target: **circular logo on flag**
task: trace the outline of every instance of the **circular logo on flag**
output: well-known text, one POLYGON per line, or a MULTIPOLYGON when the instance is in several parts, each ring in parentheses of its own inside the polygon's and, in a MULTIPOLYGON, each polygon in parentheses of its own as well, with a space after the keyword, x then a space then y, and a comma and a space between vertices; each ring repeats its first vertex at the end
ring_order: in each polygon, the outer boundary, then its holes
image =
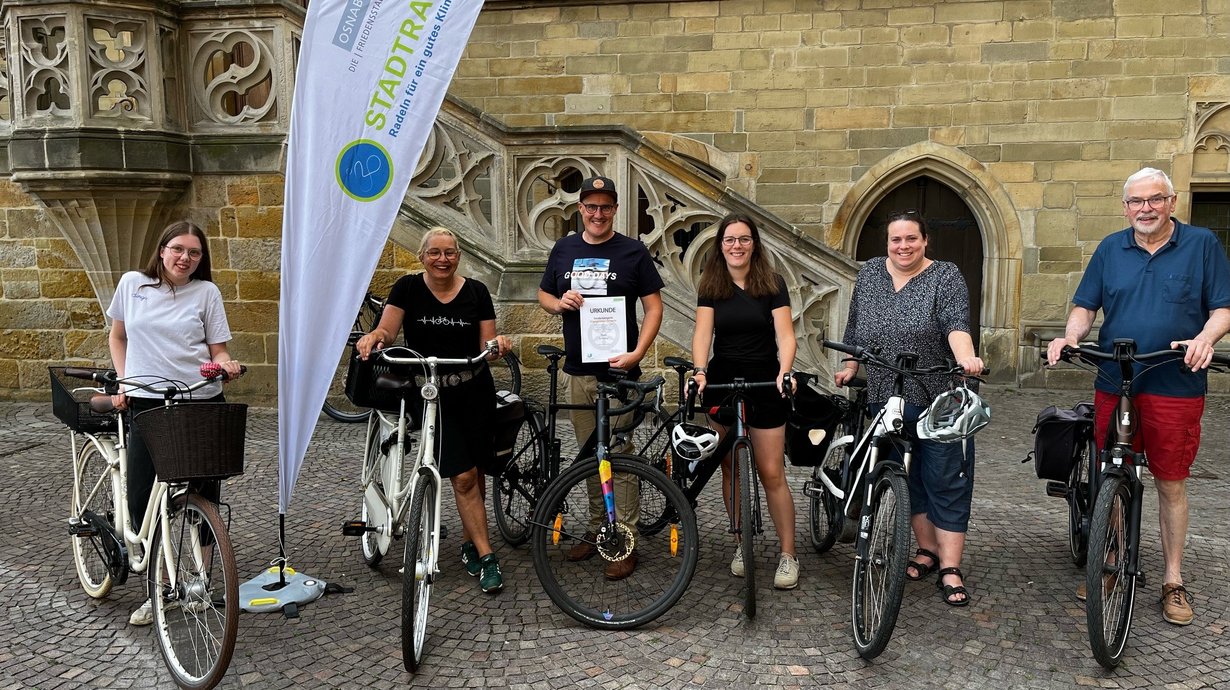
POLYGON ((338 155, 336 166, 336 175, 339 186, 347 195, 356 200, 366 202, 378 199, 386 192, 391 184, 393 175, 393 164, 387 151, 378 143, 372 140, 360 139, 347 144, 338 155))

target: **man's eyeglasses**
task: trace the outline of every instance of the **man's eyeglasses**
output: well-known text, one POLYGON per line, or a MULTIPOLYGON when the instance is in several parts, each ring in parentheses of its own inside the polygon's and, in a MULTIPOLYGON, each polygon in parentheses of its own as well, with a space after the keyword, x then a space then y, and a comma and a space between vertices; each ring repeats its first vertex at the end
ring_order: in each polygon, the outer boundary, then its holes
POLYGON ((1124 200, 1125 204, 1129 210, 1136 211, 1141 210, 1146 204, 1152 209, 1158 209, 1163 207, 1170 199, 1174 198, 1174 195, 1157 195, 1145 199, 1132 197, 1124 200))
POLYGON ((433 248, 425 251, 424 256, 432 260, 437 260, 442 257, 451 261, 455 260, 459 257, 461 252, 456 249, 446 249, 442 250, 437 248, 433 248))
POLYGON ((741 236, 737 237, 733 236, 725 236, 722 240, 722 244, 729 247, 738 244, 742 246, 746 246, 751 245, 753 241, 753 237, 749 235, 750 236, 741 236))
POLYGON ((616 208, 616 205, 606 204, 591 204, 581 203, 580 206, 586 212, 592 215, 596 214, 609 215, 613 214, 616 208))
POLYGON ((182 246, 176 245, 166 245, 165 247, 174 257, 181 257, 186 253, 190 259, 194 261, 202 258, 203 254, 202 250, 196 249, 188 249, 182 246))

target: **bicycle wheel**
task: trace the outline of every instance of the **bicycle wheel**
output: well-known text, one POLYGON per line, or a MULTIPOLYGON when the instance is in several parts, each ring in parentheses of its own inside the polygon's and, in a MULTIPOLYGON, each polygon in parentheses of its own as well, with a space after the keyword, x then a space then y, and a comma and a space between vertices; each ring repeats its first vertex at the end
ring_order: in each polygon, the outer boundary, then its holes
POLYGON ((370 409, 357 406, 350 402, 345 393, 345 388, 350 358, 354 355, 352 349, 348 346, 343 352, 338 365, 334 370, 329 389, 322 407, 323 412, 332 419, 345 423, 354 423, 365 421, 370 413, 370 409))
MULTIPOLYGON (((634 438, 639 455, 647 459, 652 466, 676 483, 686 482, 674 465, 675 459, 672 453, 670 438, 673 427, 682 421, 683 412, 678 411, 672 415, 661 413, 652 415, 643 422, 634 438), (642 428, 646 433, 639 433, 642 428)), ((677 518, 668 508, 666 497, 648 486, 643 486, 640 496, 640 512, 637 527, 642 534, 655 535, 677 518)))
POLYGON ((215 505, 201 496, 189 493, 171 499, 168 531, 159 529, 154 541, 149 582, 149 594, 152 604, 154 631, 163 658, 177 685, 184 688, 201 689, 214 687, 227 671, 235 646, 239 613, 238 583, 234 555, 226 527, 215 505), (166 569, 168 556, 175 569, 175 585, 166 569))
POLYGON ((1087 621, 1091 649, 1098 662, 1107 669, 1114 669, 1121 660, 1130 631, 1137 578, 1127 570, 1129 558, 1128 527, 1131 492, 1128 478, 1114 475, 1103 480, 1093 512, 1089 548, 1091 556, 1086 563, 1087 621))
POLYGON ((736 478, 736 493, 738 497, 739 514, 737 519, 744 571, 744 614, 749 618, 754 618, 756 613, 755 558, 754 490, 755 472, 754 458, 748 445, 737 443, 733 452, 733 464, 732 469, 736 478))
POLYGON ((496 391, 508 391, 516 395, 520 394, 522 385, 519 359, 514 353, 510 352, 502 357, 490 362, 489 367, 493 376, 496 391))
POLYGON ((866 541, 855 564, 852 592, 852 625, 854 641, 859 655, 866 659, 875 658, 884 650, 893 632, 901 604, 910 540, 910 511, 907 478, 903 475, 891 470, 880 473, 871 489, 870 510, 865 513, 866 541))
POLYGON ((538 494, 544 483, 544 467, 547 450, 544 425, 540 412, 527 410, 527 414, 518 429, 513 457, 504 473, 493 480, 492 507, 497 528, 508 546, 520 546, 528 539, 530 520, 538 494))
POLYGON ((631 629, 652 621, 670 609, 684 593, 694 573, 698 557, 698 536, 694 513, 680 490, 642 457, 619 454, 611 456, 612 473, 635 475, 644 491, 648 487, 662 494, 680 520, 656 535, 637 534, 627 523, 619 522, 595 534, 590 526, 588 480, 598 480, 598 463, 592 458, 577 462, 548 485, 535 510, 530 532, 535 572, 549 597, 562 611, 587 626, 603 629, 631 629), (633 575, 613 581, 605 576, 608 563, 621 561, 634 553, 637 560, 633 575), (595 548, 581 560, 570 560, 570 550, 583 539, 595 548))
MULTIPOLYGON (((835 543, 844 526, 845 519, 841 500, 829 491, 820 479, 823 473, 836 487, 841 485, 841 468, 846 456, 846 448, 830 448, 823 462, 814 468, 812 485, 819 494, 810 497, 810 515, 811 541, 816 553, 823 553, 829 550, 835 543)), ((844 424, 839 424, 833 432, 832 438, 837 439, 845 435, 844 424)))
POLYGON ((104 598, 115 584, 111 572, 119 567, 127 571, 127 560, 116 562, 123 554, 118 550, 119 544, 110 530, 115 521, 115 499, 109 468, 105 457, 96 445, 86 441, 75 460, 74 480, 70 519, 77 519, 83 531, 70 537, 74 562, 83 589, 91 598, 104 598))
POLYGON ((433 536, 437 527, 437 516, 435 512, 436 487, 429 476, 425 474, 420 476, 418 485, 413 492, 412 504, 406 537, 402 586, 403 590, 401 628, 403 663, 408 672, 415 673, 421 664, 427 632, 429 602, 435 574, 434 569, 436 561, 433 536))
MULTIPOLYGON (((367 490, 370 482, 379 483, 382 470, 382 461, 384 457, 380 451, 380 425, 376 422, 369 423, 368 437, 365 447, 366 451, 361 478, 362 486, 366 488, 361 503, 361 519, 366 525, 371 517, 369 513, 367 490)), ((360 538, 361 553, 365 563, 370 567, 377 567, 389 545, 388 538, 381 539, 381 535, 372 531, 365 531, 360 538)))
POLYGON ((1090 513, 1091 503, 1089 478, 1090 462, 1096 451, 1092 438, 1082 443, 1078 461, 1073 465, 1068 482, 1066 497, 1069 509, 1069 537, 1070 555, 1075 565, 1079 567, 1085 566, 1087 557, 1089 537, 1087 522, 1090 513))

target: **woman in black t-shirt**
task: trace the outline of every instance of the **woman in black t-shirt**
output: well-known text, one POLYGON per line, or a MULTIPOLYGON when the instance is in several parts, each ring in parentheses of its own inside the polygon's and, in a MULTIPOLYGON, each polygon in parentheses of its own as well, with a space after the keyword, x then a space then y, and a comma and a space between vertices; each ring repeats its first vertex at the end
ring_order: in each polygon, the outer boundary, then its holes
MULTIPOLYGON (((793 369, 796 347, 789 298, 784 279, 771 268, 754 221, 747 216, 732 213, 719 223, 715 247, 704 267, 698 291, 698 303, 692 349, 697 387, 702 393, 707 382, 728 384, 737 376, 749 381, 778 380, 778 392, 760 389, 746 395, 749 433, 755 455, 755 462, 781 546, 781 553, 773 585, 782 590, 796 587, 800 569, 795 554, 795 505, 786 482, 784 460, 785 424, 789 410, 780 393, 782 376, 793 369)), ((732 575, 744 576, 741 546, 737 546, 731 566, 732 575)), ((722 482, 728 512, 738 499, 729 495, 729 482, 722 482)), ((712 420, 721 435, 726 433, 730 420, 712 420)), ((721 461, 724 478, 731 469, 728 456, 721 461)))
MULTIPOLYGON (((404 324, 406 346, 425 356, 468 358, 480 351, 488 340, 499 339, 499 357, 510 350, 506 337, 496 335, 495 310, 488 289, 483 283, 457 275, 460 253, 455 235, 445 228, 433 228, 425 234, 418 253, 425 271, 400 278, 391 291, 378 326, 355 344, 362 359, 392 343, 404 324)), ((484 499, 484 472, 493 460, 493 428, 496 399, 493 378, 485 361, 474 367, 439 367, 443 380, 440 392, 440 422, 437 440, 444 452, 438 456, 440 475, 451 479, 465 540, 461 548, 461 559, 470 575, 479 577, 483 592, 496 592, 504 585, 498 562, 490 546, 484 499)))

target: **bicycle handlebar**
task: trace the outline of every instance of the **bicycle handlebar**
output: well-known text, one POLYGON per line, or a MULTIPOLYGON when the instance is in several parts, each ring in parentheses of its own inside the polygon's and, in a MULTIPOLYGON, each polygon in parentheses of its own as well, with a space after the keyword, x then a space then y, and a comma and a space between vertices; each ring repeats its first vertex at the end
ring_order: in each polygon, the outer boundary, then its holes
POLYGON ((494 339, 486 342, 486 348, 475 356, 468 358, 443 358, 432 356, 400 357, 389 355, 394 351, 403 351, 419 355, 415 351, 403 346, 396 346, 377 351, 380 359, 391 364, 406 365, 426 365, 433 368, 438 365, 474 365, 497 353, 499 349, 498 341, 494 339))
POLYGON ((607 417, 615 417, 632 411, 640 407, 644 403, 644 399, 649 392, 657 389, 665 384, 665 379, 660 375, 644 382, 624 380, 618 380, 612 384, 599 384, 599 392, 613 393, 617 395, 622 391, 634 391, 636 395, 635 399, 625 405, 615 408, 608 408, 607 417))
POLYGON ((961 366, 955 363, 939 365, 924 368, 920 368, 912 364, 902 364, 903 359, 916 359, 916 355, 909 353, 899 353, 897 363, 888 362, 875 350, 870 350, 861 346, 853 345, 827 340, 822 340, 822 345, 826 348, 839 351, 849 355, 854 360, 868 365, 881 367, 904 375, 915 376, 938 374, 942 375, 985 376, 991 373, 990 368, 984 368, 976 375, 967 374, 961 366))
MULTIPOLYGON (((139 380, 144 377, 119 378, 114 370, 101 371, 71 367, 65 368, 64 374, 70 377, 93 381, 102 384, 102 388, 89 389, 101 394, 91 399, 89 403, 91 410, 99 414, 107 414, 116 410, 110 399, 110 391, 117 390, 120 385, 137 387, 169 400, 177 395, 193 392, 216 381, 228 379, 227 375, 219 363, 207 362, 200 365, 202 380, 191 384, 181 384, 165 378, 157 377, 161 381, 171 385, 161 386, 139 380)), ((247 368, 241 365, 241 373, 246 372, 247 368)))
MULTIPOLYGON (((1084 345, 1077 347, 1065 345, 1060 353, 1060 360, 1069 361, 1074 357, 1095 360, 1120 362, 1125 361, 1134 361, 1142 363, 1149 360, 1157 359, 1167 356, 1185 355, 1186 351, 1186 346, 1147 353, 1138 353, 1126 348, 1112 352, 1101 351, 1084 345)), ((1230 355, 1216 354, 1212 358, 1212 362, 1224 366, 1230 366, 1230 355)), ((1040 352, 1040 357, 1046 360, 1047 352, 1040 352)))

